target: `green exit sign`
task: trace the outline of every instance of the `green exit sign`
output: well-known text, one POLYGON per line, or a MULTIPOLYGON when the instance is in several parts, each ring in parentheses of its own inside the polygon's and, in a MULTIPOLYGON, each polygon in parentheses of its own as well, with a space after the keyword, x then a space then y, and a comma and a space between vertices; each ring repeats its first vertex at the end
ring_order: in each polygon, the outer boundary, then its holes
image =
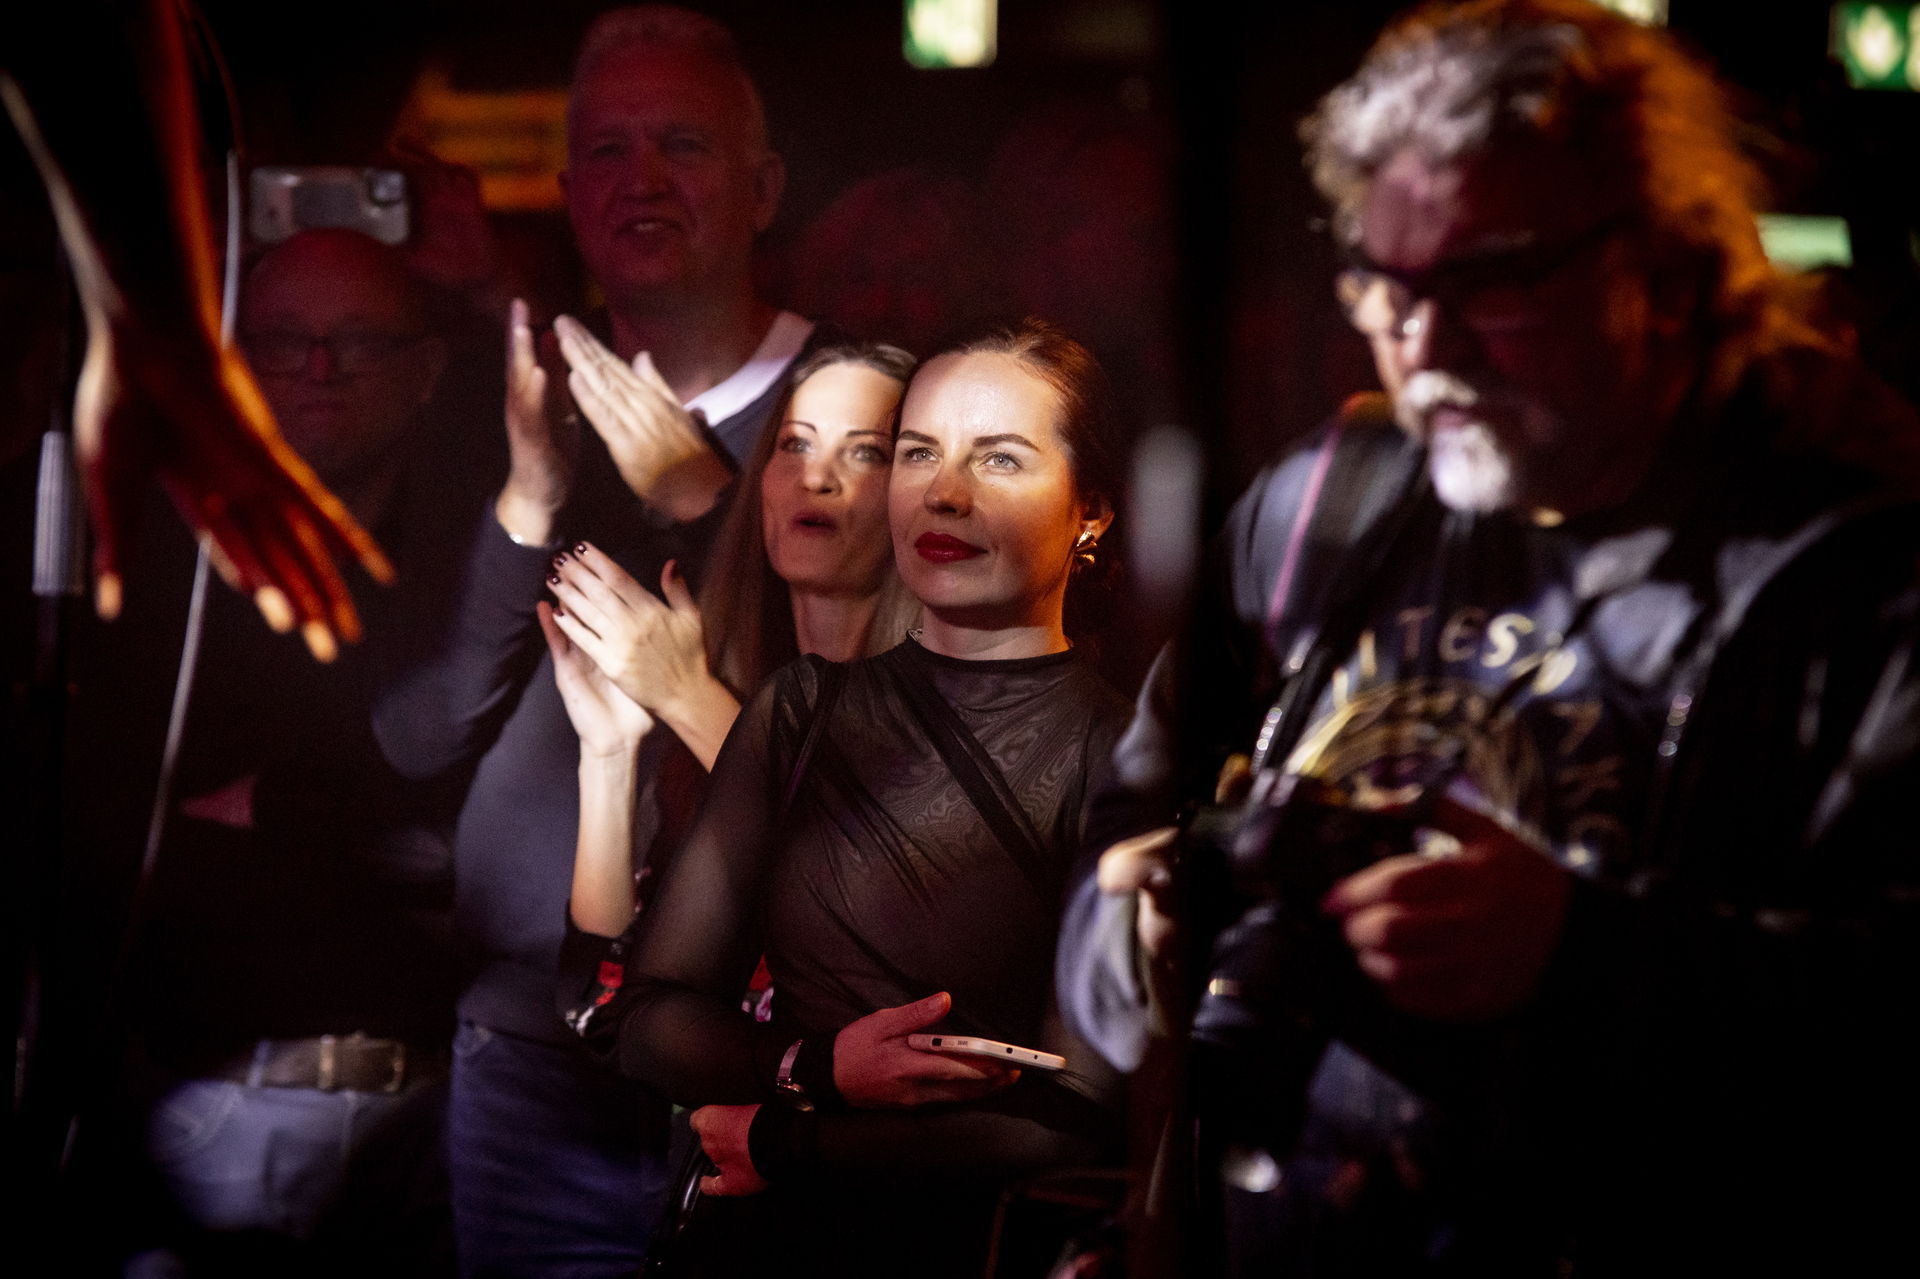
POLYGON ((1920 4, 1841 3, 1833 6, 1831 24, 1831 53, 1842 62, 1850 84, 1855 88, 1906 91, 1920 91, 1920 4))
POLYGON ((1650 26, 1664 26, 1668 23, 1669 11, 1668 0, 1596 0, 1600 5, 1642 24, 1650 26))
POLYGON ((904 56, 911 65, 922 68, 986 67, 995 60, 997 41, 997 0, 906 0, 903 45, 904 56))

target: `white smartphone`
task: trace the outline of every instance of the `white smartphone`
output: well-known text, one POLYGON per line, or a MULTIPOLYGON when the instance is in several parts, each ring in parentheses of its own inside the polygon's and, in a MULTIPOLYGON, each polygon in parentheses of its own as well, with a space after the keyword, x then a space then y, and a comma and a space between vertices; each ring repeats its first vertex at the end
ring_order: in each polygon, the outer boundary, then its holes
POLYGON ((980 1037, 934 1034, 911 1034, 907 1040, 909 1047, 919 1050, 967 1055, 1007 1062, 1023 1068, 1029 1067, 1051 1071, 1063 1070, 1068 1062, 1061 1056, 980 1037))

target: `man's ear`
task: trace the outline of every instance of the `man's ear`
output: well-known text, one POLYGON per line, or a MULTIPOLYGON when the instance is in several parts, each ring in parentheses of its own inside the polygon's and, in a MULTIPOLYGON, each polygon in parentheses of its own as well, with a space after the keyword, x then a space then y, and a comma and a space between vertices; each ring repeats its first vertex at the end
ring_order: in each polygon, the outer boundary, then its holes
POLYGON ((753 177, 755 203, 754 224, 756 231, 763 232, 770 226, 777 212, 784 189, 786 174, 783 159, 775 152, 769 150, 755 162, 753 177))

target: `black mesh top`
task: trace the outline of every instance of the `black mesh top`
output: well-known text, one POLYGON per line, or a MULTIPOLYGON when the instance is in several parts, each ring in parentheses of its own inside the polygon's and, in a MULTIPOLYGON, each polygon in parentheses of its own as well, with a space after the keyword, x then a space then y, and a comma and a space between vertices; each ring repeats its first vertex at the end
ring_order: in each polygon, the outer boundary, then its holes
MULTIPOLYGON (((1084 1094, 1100 1092, 1091 1055, 1049 1016, 1052 965, 1063 891, 1081 845, 1087 799, 1100 785, 1130 708, 1076 651, 1004 662, 941 657, 911 641, 849 667, 791 804, 782 804, 828 665, 810 657, 781 670, 742 713, 717 761, 702 814, 622 948, 624 971, 603 979, 600 1004, 575 1020, 595 1050, 683 1104, 768 1102, 780 1057, 797 1036, 825 1045, 839 1028, 865 1014, 947 990, 954 1008, 941 1030, 1048 1048, 1070 1058, 1064 1081, 1035 1076, 980 1103, 884 1113, 840 1110, 808 1125, 806 1158, 846 1168, 936 1164, 979 1171, 1086 1157, 1086 1147, 1058 1148, 1069 1131, 1083 1138, 1098 1112, 1084 1094), (1042 843, 1042 865, 1022 865, 998 838, 947 766, 905 690, 917 670, 955 711, 1001 771, 1042 843), (763 952, 774 982, 773 1021, 759 1025, 741 1011, 740 996, 763 952)), ((574 936, 572 972, 588 979, 599 956, 574 936)))

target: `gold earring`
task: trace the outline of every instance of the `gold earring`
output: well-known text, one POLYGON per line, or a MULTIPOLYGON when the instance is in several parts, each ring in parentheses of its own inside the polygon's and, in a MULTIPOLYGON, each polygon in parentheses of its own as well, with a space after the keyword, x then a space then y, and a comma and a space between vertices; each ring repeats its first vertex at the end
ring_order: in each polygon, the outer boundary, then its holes
POLYGON ((1091 567, 1095 561, 1095 554, 1098 548, 1099 540, 1098 534, 1091 529, 1082 529, 1073 546, 1073 557, 1085 566, 1091 567))

